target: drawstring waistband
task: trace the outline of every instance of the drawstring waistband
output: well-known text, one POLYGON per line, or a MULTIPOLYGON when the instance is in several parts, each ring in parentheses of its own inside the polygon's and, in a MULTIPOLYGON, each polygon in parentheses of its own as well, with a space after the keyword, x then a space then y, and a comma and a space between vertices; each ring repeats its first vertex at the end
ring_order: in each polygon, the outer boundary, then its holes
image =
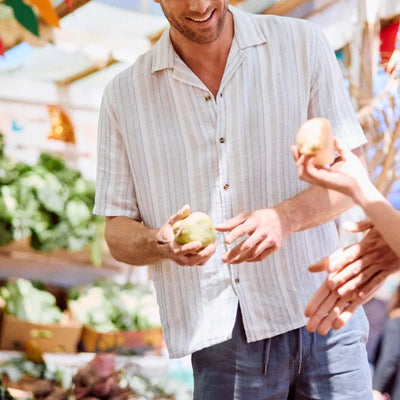
MULTIPOLYGON (((299 364, 297 372, 299 374, 300 374, 302 366, 303 354, 303 337, 302 328, 298 328, 298 344, 299 364)), ((272 338, 269 338, 265 340, 264 361, 264 375, 267 375, 268 369, 268 363, 270 354, 271 344, 272 338)))

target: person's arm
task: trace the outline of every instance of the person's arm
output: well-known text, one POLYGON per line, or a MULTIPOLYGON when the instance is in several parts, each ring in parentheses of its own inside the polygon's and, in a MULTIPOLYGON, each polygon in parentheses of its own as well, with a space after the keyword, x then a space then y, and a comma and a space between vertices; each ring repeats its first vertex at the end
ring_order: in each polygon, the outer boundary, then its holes
POLYGON ((167 222, 159 229, 148 227, 141 223, 130 218, 122 216, 110 217, 106 218, 105 238, 111 254, 117 260, 133 265, 145 265, 154 264, 164 259, 169 259, 182 266, 188 266, 201 265, 205 264, 215 251, 216 245, 212 244, 201 250, 202 244, 200 241, 191 242, 184 245, 180 245, 175 242, 172 226, 175 222, 189 215, 190 211, 190 206, 185 206, 169 218, 167 222))
POLYGON ((355 192, 354 197, 354 201, 362 207, 366 214, 371 220, 395 253, 400 257, 400 212, 394 208, 382 194, 371 183, 369 187, 365 187, 360 190, 355 192))
POLYGON ((313 159, 299 154, 296 148, 292 148, 293 156, 297 164, 299 178, 312 184, 335 190, 351 197, 355 203, 361 206, 368 217, 369 217, 396 254, 400 256, 400 212, 395 209, 375 187, 370 180, 363 163, 350 151, 342 147, 335 137, 335 146, 343 162, 331 168, 318 167, 313 164, 313 159))
MULTIPOLYGON (((215 227, 219 232, 226 232, 225 241, 229 245, 242 236, 249 236, 223 256, 223 261, 235 264, 246 262, 261 261, 280 248, 292 232, 304 230, 330 221, 348 209, 354 203, 351 199, 336 191, 317 186, 311 186, 297 195, 278 204, 274 207, 243 213, 215 227)), ((355 157, 362 157, 362 152, 359 147, 354 150, 355 157)))

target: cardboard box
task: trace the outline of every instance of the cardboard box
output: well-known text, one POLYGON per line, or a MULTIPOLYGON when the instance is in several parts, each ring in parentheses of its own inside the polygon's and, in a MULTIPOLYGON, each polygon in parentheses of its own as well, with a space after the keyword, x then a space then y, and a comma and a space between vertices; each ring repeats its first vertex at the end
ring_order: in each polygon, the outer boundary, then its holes
POLYGON ((86 352, 115 352, 118 354, 143 354, 149 351, 157 353, 160 352, 163 345, 163 334, 161 328, 154 328, 142 331, 113 331, 105 333, 99 332, 88 326, 84 325, 82 331, 80 347, 80 350, 86 352))
POLYGON ((0 343, 0 349, 5 350, 15 350, 24 351, 28 343, 32 343, 43 352, 56 352, 75 353, 78 349, 78 344, 81 337, 82 329, 82 324, 74 321, 67 320, 59 323, 47 324, 38 324, 22 320, 14 316, 3 313, 0 343))

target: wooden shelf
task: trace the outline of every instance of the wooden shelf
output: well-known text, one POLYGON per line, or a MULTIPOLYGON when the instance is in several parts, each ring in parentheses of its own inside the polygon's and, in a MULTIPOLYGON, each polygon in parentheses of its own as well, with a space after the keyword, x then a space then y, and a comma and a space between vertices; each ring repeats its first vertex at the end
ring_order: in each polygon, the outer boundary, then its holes
POLYGON ((55 286, 68 287, 74 285, 87 283, 102 277, 112 278, 122 282, 130 280, 142 282, 148 279, 146 266, 142 267, 135 267, 117 261, 105 250, 103 254, 103 262, 101 266, 97 267, 90 263, 89 251, 70 252, 66 250, 59 250, 48 253, 44 253, 36 251, 30 248, 26 241, 20 242, 14 242, 6 246, 0 247, 0 280, 4 280, 19 277, 31 280, 38 280, 55 286))

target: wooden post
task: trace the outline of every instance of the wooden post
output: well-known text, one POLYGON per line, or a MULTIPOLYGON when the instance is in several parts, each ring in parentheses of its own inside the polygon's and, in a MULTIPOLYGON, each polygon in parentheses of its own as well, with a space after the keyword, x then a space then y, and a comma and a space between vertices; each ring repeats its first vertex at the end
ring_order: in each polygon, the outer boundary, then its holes
POLYGON ((66 2, 62 2, 59 6, 56 7, 56 12, 60 19, 61 18, 62 18, 89 2, 91 0, 72 0, 72 11, 66 2))

